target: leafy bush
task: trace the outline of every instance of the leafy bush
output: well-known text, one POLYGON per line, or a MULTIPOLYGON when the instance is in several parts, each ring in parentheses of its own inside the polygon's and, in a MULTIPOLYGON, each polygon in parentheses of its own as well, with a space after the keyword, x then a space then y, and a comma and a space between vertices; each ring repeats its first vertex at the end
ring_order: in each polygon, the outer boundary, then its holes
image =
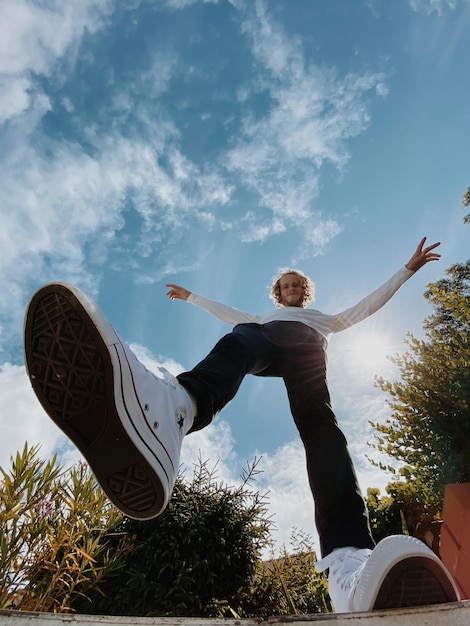
POLYGON ((245 599, 242 613, 247 617, 258 617, 267 618, 274 615, 291 615, 321 613, 332 612, 331 602, 328 593, 328 586, 326 574, 317 574, 314 567, 316 556, 311 540, 308 536, 298 530, 294 530, 290 539, 290 552, 284 545, 281 551, 280 556, 267 561, 260 561, 257 566, 250 594, 245 599))
POLYGON ((316 575, 313 565, 315 555, 307 537, 299 534, 295 535, 294 557, 284 549, 280 558, 262 562, 262 551, 272 549, 271 522, 267 515, 266 497, 253 490, 249 484, 257 473, 257 460, 243 474, 240 486, 234 488, 216 481, 214 470, 209 470, 206 461, 195 467, 192 482, 187 482, 179 475, 167 510, 158 518, 143 522, 125 518, 117 530, 123 534, 128 547, 124 567, 108 575, 100 586, 101 594, 96 592, 88 599, 77 599, 73 608, 80 613, 138 616, 261 617, 272 615, 326 611, 331 609, 328 599, 326 577, 316 575))
POLYGON ((313 613, 330 610, 325 577, 316 575, 313 565, 315 557, 309 538, 299 533, 293 534, 294 555, 283 549, 280 557, 263 563, 260 556, 273 545, 270 533, 272 522, 267 516, 266 498, 249 485, 256 474, 257 460, 243 474, 241 484, 233 488, 216 481, 214 472, 201 462, 194 470, 193 480, 189 483, 179 476, 170 504, 163 515, 153 520, 141 522, 124 517, 109 502, 85 464, 79 463, 67 471, 54 459, 45 461, 38 458, 38 448, 26 446, 11 461, 9 472, 0 467, 0 607, 34 611, 67 612, 120 615, 175 615, 210 617, 265 617, 284 614, 313 613))
POLYGON ((119 565, 123 551, 109 549, 108 542, 111 531, 123 517, 109 502, 85 464, 80 463, 65 471, 55 458, 45 461, 38 458, 38 447, 29 447, 25 444, 23 451, 12 458, 10 471, 0 469, 0 609, 12 608, 31 611, 68 612, 74 599, 98 589, 104 574, 110 572, 119 565))
POLYGON ((269 543, 270 520, 266 518, 266 499, 248 486, 256 471, 256 462, 244 473, 241 485, 233 489, 215 480, 214 470, 210 471, 203 461, 194 470, 193 480, 189 483, 179 475, 168 508, 159 518, 143 522, 125 518, 117 529, 124 534, 131 549, 125 554, 125 567, 107 576, 100 588, 104 595, 94 593, 90 603, 83 599, 74 604, 76 611, 100 614, 146 616, 155 615, 207 616, 235 615, 248 592, 261 552, 269 543))

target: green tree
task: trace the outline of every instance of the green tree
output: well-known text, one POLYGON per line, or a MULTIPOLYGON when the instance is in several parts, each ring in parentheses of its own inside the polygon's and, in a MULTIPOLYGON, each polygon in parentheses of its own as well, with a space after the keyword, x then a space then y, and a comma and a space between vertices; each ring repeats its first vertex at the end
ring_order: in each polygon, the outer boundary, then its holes
POLYGON ((249 591, 252 579, 263 549, 269 545, 271 523, 267 515, 266 498, 251 488, 250 483, 257 471, 256 462, 243 474, 241 485, 233 489, 217 481, 214 474, 203 461, 195 468, 192 482, 187 482, 179 475, 168 507, 160 517, 143 522, 125 518, 117 530, 125 534, 125 540, 131 548, 125 558, 125 566, 104 580, 100 589, 104 596, 95 593, 91 602, 84 601, 76 602, 73 608, 82 613, 144 616, 151 615, 217 616, 224 615, 238 615, 244 598, 249 591))
POLYGON ((421 502, 428 507, 440 510, 445 483, 470 481, 470 439, 468 435, 470 424, 470 260, 466 263, 454 265, 447 270, 447 277, 430 285, 424 295, 436 311, 424 321, 425 339, 419 340, 409 334, 407 338, 408 351, 391 359, 399 368, 400 380, 393 382, 378 377, 377 384, 389 397, 387 401, 392 410, 392 416, 382 424, 372 423, 377 431, 374 447, 401 462, 403 466, 398 474, 408 483, 412 482, 421 502))
POLYGON ((84 463, 80 463, 65 471, 55 458, 45 462, 38 457, 38 447, 30 447, 26 443, 24 449, 11 459, 11 470, 0 469, 0 607, 43 612, 67 612, 75 598, 97 589, 104 574, 119 565, 120 554, 109 550, 108 542, 110 533, 122 517, 115 507, 111 505, 84 463))
POLYGON ((379 488, 369 488, 367 491, 367 505, 371 530, 374 540, 377 542, 390 535, 399 534, 403 534, 403 526, 400 506, 391 495, 386 495, 382 496, 379 488))
MULTIPOLYGON (((465 207, 469 207, 470 205, 470 187, 468 187, 464 195, 463 200, 463 206, 465 207)), ((464 217, 464 223, 470 223, 470 213, 464 217)))
POLYGON ((395 534, 407 534, 419 538, 438 554, 439 550, 439 540, 441 519, 440 515, 441 509, 440 504, 430 504, 424 501, 419 490, 413 482, 404 482, 400 480, 395 480, 387 485, 386 490, 388 495, 382 496, 379 489, 368 489, 367 502, 372 533, 374 538, 377 542, 387 536, 395 534))

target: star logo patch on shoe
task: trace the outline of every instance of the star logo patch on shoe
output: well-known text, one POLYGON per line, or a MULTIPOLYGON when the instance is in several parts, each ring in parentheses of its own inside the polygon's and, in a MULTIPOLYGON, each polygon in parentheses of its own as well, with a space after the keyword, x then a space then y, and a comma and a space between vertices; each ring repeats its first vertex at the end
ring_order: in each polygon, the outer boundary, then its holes
POLYGON ((182 406, 177 408, 175 412, 176 422, 179 429, 180 438, 184 436, 184 426, 187 415, 186 407, 182 406))

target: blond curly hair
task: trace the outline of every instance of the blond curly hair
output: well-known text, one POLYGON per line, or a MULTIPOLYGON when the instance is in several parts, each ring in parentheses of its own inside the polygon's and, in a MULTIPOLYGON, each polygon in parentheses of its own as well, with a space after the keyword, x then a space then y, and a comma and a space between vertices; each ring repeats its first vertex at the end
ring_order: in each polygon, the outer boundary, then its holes
POLYGON ((299 270, 287 268, 280 269, 280 274, 273 280, 270 291, 270 297, 271 299, 277 307, 281 307, 285 306, 281 302, 281 293, 280 282, 283 277, 288 274, 295 274, 300 280, 301 286, 303 290, 303 295, 302 306, 304 307, 309 303, 313 301, 315 297, 315 284, 309 277, 299 270))

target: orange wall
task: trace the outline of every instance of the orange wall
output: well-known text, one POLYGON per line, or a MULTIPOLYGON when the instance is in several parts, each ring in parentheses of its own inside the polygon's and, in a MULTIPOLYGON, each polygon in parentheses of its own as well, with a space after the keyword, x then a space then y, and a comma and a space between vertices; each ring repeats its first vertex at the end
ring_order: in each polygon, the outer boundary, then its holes
POLYGON ((446 486, 445 490, 443 510, 443 522, 440 539, 440 555, 441 559, 455 580, 460 590, 462 599, 470 598, 470 482, 460 484, 451 484, 446 486))

